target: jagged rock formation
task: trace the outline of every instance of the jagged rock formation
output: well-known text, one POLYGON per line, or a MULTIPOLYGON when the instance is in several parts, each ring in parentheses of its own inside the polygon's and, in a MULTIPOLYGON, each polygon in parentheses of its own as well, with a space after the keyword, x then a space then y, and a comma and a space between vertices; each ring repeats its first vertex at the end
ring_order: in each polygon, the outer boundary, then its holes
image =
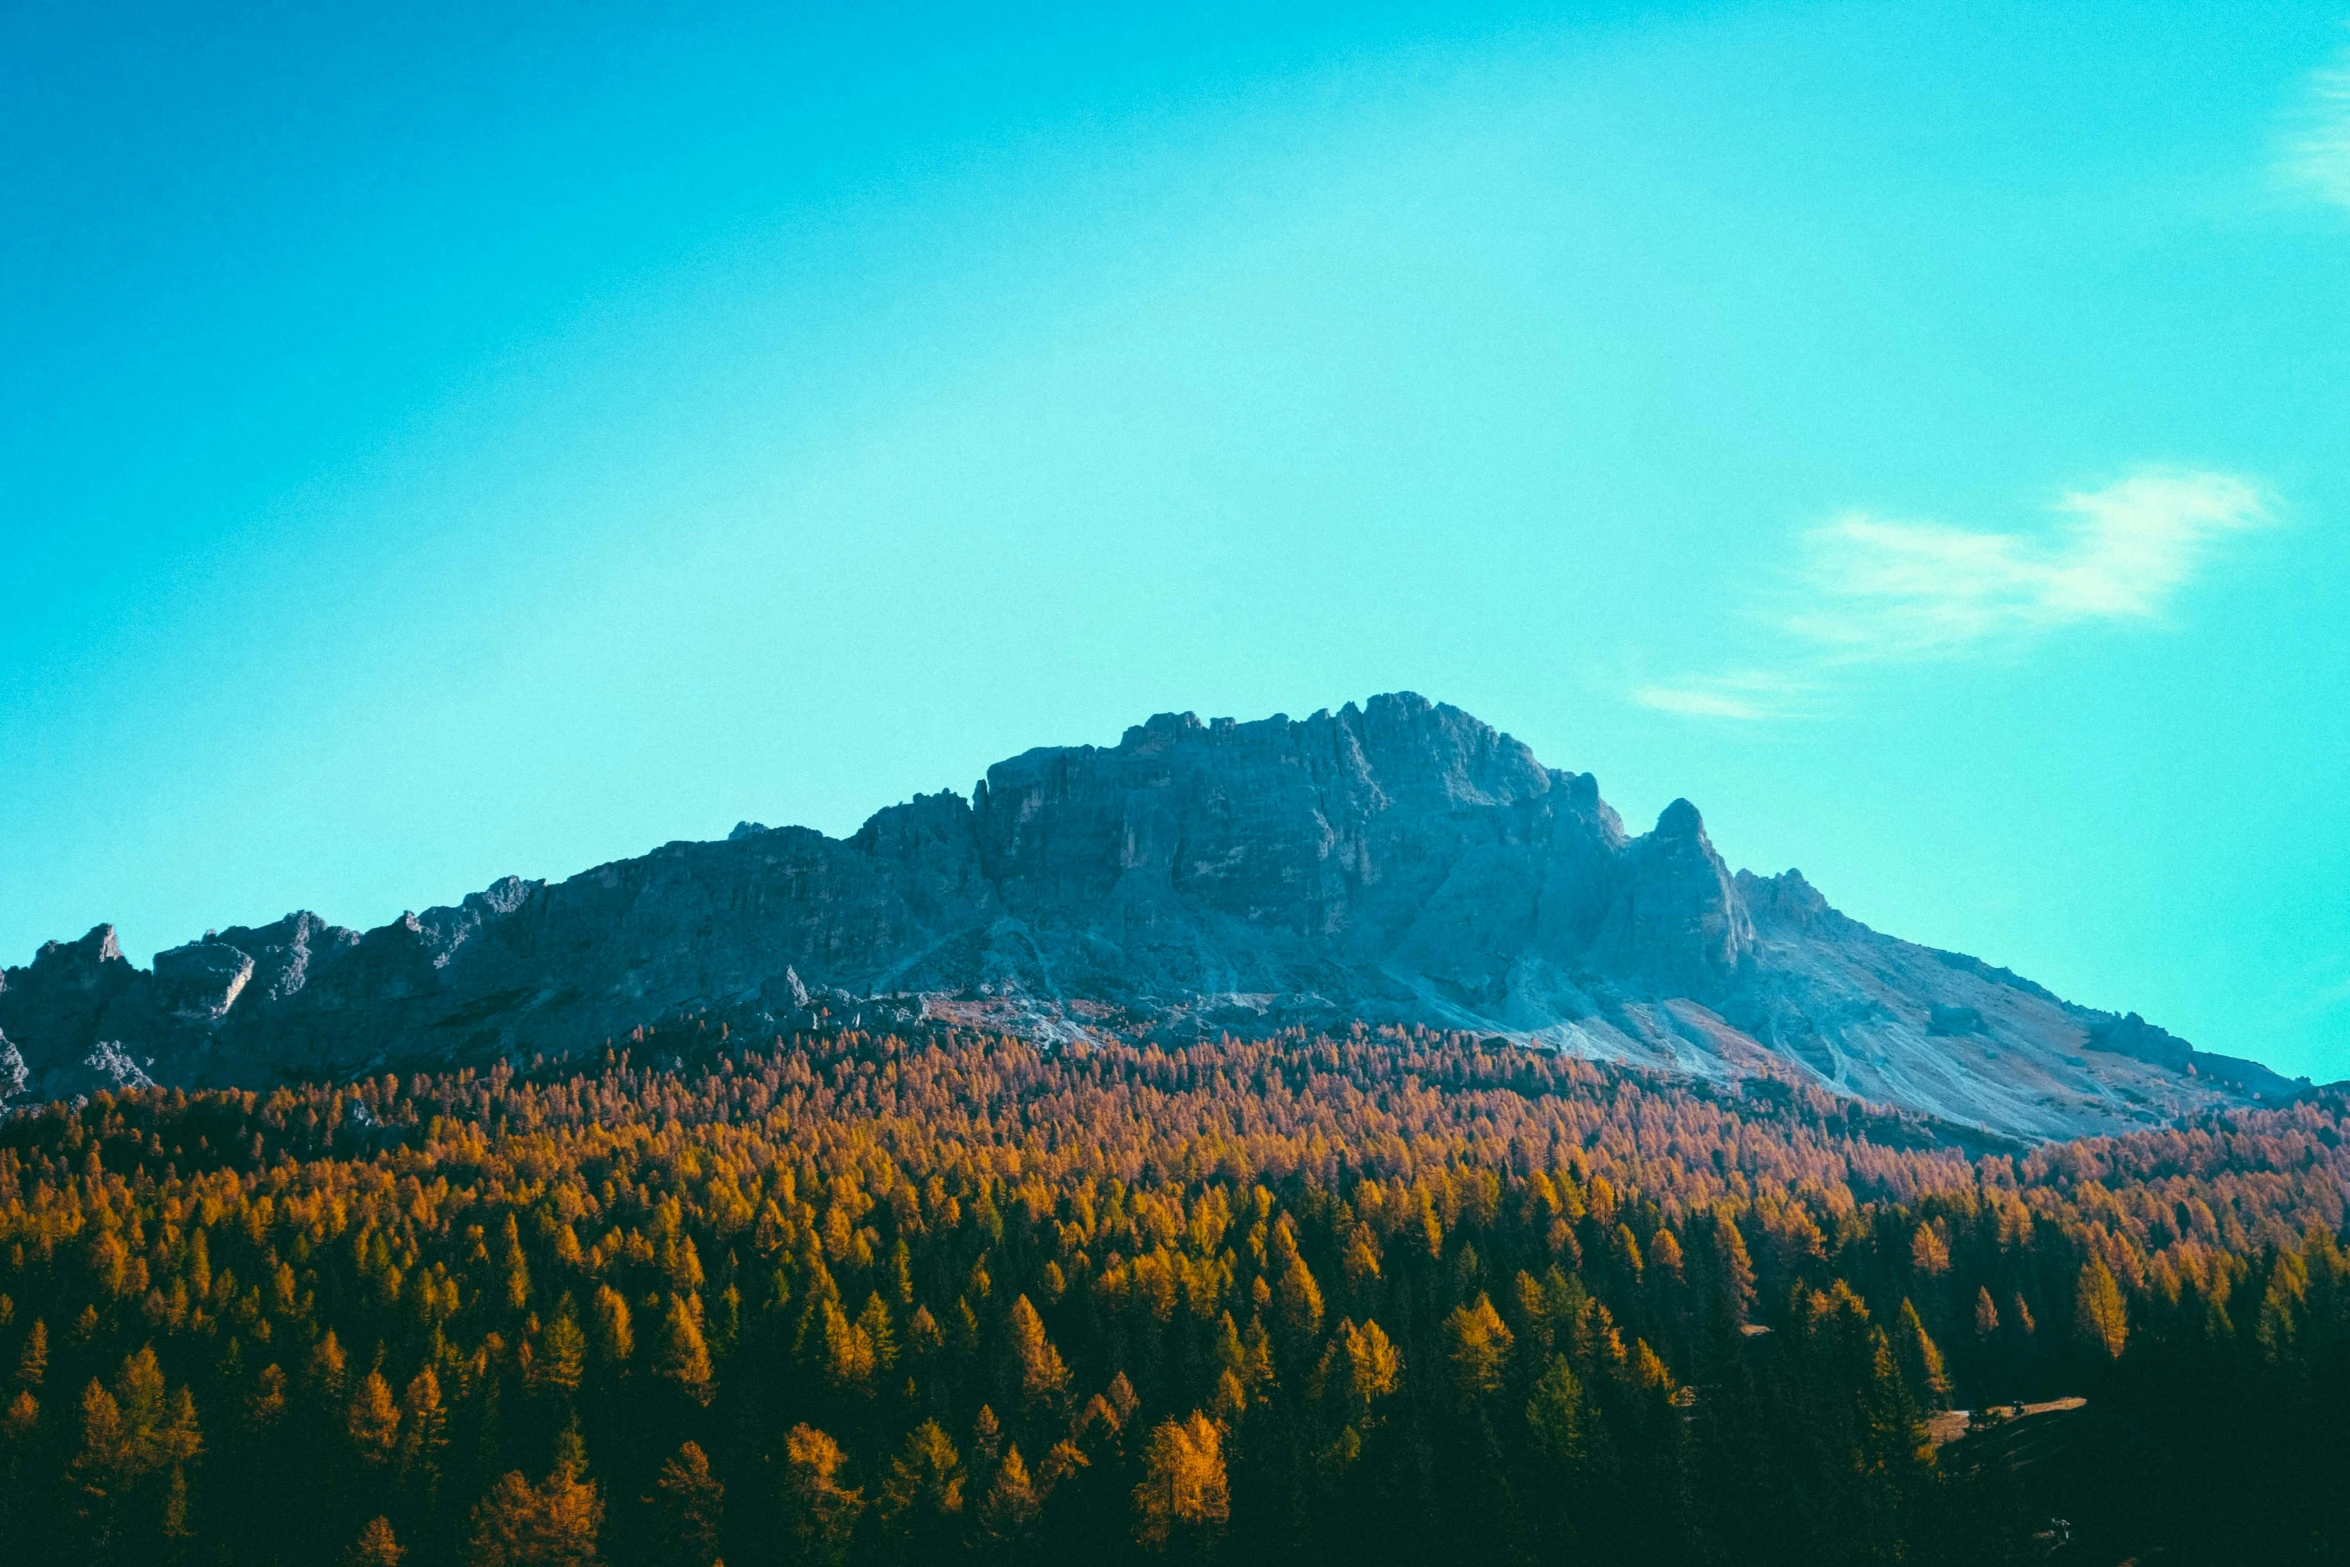
POLYGON ((1522 744, 1455 709, 1401 693, 1293 722, 1154 717, 1113 747, 1040 748, 994 766, 968 799, 942 792, 881 811, 849 840, 744 822, 723 842, 677 843, 552 884, 514 879, 362 935, 299 912, 268 926, 214 932, 137 970, 106 928, 44 949, 0 983, 0 1089, 54 1097, 135 1079, 203 1085, 492 1061, 590 1049, 687 1010, 777 1032, 832 1016, 929 1011, 1068 1035, 1106 1025, 1171 1037, 1296 1022, 1412 1022, 1508 1034, 1587 1054, 1714 1077, 1786 1075, 2017 1137, 2121 1128, 2244 1098, 2288 1096, 2297 1086, 2251 1063, 2201 1053, 2141 1020, 2077 1008, 2000 968, 1888 938, 1836 912, 1798 875, 1730 874, 1687 801, 1675 801, 1647 834, 1629 836, 1589 775, 1546 769, 1522 744))

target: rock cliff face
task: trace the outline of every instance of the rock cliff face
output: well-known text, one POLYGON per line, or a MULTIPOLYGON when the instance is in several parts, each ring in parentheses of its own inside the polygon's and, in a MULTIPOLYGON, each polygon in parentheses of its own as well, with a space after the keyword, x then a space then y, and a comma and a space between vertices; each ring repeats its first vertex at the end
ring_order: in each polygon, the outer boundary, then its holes
POLYGON ((300 912, 263 927, 223 929, 135 968, 104 926, 0 978, 0 1096, 60 1096, 138 1080, 204 1085, 467 1064, 591 1049, 688 1010, 775 1032, 832 1016, 944 1014, 1064 1036, 1103 1025, 1173 1037, 1286 1023, 1413 1022, 1509 1035, 1596 1056, 1722 1078, 1775 1073, 2027 1139, 2119 1128, 2296 1087, 2251 1063, 2201 1053, 2139 1019, 2078 1009, 2006 971, 1883 936, 1836 912, 1794 871, 1766 879, 1727 870, 1687 801, 1675 801, 1647 834, 1629 836, 1589 775, 1546 769, 1522 744, 1455 709, 1401 693, 1293 722, 1154 717, 1113 747, 1041 748, 993 766, 968 801, 948 792, 882 810, 850 839, 743 824, 724 842, 677 843, 552 884, 510 878, 464 900, 360 934, 300 912))

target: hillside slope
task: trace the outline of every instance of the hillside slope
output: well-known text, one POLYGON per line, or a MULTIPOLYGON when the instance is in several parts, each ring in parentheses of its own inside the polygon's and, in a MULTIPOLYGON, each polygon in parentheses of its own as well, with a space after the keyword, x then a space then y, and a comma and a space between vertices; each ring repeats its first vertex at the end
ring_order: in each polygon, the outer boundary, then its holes
POLYGON ((785 1032, 832 1008, 947 1011, 1051 1036, 1093 1026, 1163 1038, 1361 1019, 1504 1033, 1577 1053, 1717 1078, 1777 1074, 2024 1139, 2121 1129, 2229 1103, 2289 1096, 2297 1086, 2251 1063, 2201 1053, 2141 1020, 2076 1007, 2001 969, 1885 936, 1837 913, 1798 875, 1731 874, 1687 801, 1674 801, 1648 833, 1629 836, 1589 775, 1545 768, 1524 745, 1454 708, 1398 693, 1306 718, 1242 723, 1160 714, 1111 747, 1042 747, 993 766, 968 799, 946 792, 882 810, 850 839, 744 824, 725 842, 677 843, 552 884, 508 878, 469 898, 361 934, 298 912, 267 926, 227 928, 135 968, 103 926, 0 979, 0 1088, 49 1097, 143 1076, 193 1086, 468 1064, 589 1049, 681 1011, 711 1011, 747 1028, 785 1032))

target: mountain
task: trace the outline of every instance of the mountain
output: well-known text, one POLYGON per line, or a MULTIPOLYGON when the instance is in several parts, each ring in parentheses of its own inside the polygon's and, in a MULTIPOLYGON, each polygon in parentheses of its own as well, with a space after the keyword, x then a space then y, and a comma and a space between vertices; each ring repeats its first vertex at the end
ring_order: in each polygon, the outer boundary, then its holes
POLYGON ((2201 1052, 2141 1019, 2074 1006, 2004 969, 1885 936, 1837 912, 1798 874, 1730 873, 1688 801, 1674 801, 1647 834, 1629 835, 1589 774, 1546 769, 1523 744, 1456 709, 1403 692, 1296 721, 1155 716, 1112 747, 1043 747, 992 766, 967 800, 948 791, 884 809, 848 839, 745 823, 723 842, 678 842, 553 883, 508 878, 477 894, 361 934, 302 911, 265 926, 226 928, 134 967, 104 925, 0 978, 0 1091, 51 1098, 130 1081, 232 1086, 492 1062, 591 1050, 687 1012, 770 1033, 835 1021, 944 1017, 1063 1039, 1098 1028, 1168 1040, 1359 1020, 1477 1031, 1703 1078, 1791 1078, 2022 1140, 2121 1130, 2215 1107, 2289 1097, 2301 1086, 2250 1062, 2201 1052))

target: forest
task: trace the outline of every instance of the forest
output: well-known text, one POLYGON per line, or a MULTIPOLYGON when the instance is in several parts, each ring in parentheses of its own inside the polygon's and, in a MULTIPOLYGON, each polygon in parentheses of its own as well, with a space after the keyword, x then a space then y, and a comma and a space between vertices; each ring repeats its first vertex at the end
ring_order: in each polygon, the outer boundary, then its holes
POLYGON ((1469 1036, 1373 1028, 1161 1048, 1096 1040, 1052 1047, 944 1027, 758 1039, 689 1016, 639 1030, 589 1060, 243 1092, 141 1091, 21 1111, 0 1124, 0 1556, 11 1562, 687 1567, 942 1562, 1885 1563, 2350 1561, 2350 1259, 2344 1252, 2350 1101, 2333 1094, 2116 1137, 2025 1150, 1771 1079, 1723 1086, 1655 1078, 1469 1036))

